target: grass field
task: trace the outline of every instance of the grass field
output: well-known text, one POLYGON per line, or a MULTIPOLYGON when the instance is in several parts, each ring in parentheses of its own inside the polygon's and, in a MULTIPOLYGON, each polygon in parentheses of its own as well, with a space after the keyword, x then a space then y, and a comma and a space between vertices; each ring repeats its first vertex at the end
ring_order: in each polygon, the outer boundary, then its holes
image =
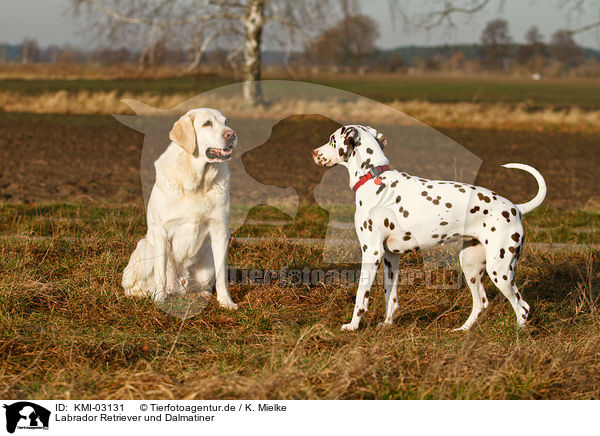
POLYGON ((133 114, 132 108, 122 101, 135 100, 153 108, 168 110, 195 99, 198 104, 227 108, 228 117, 254 118, 277 117, 282 113, 301 113, 324 114, 337 119, 347 118, 364 123, 398 120, 398 114, 402 113, 433 126, 448 128, 462 127, 487 129, 571 131, 600 132, 600 106, 596 97, 600 88, 599 80, 547 79, 536 81, 521 79, 480 77, 472 78, 446 78, 423 76, 382 75, 373 77, 305 78, 311 82, 328 86, 315 88, 290 86, 291 81, 271 82, 265 87, 268 102, 257 112, 238 99, 239 87, 219 88, 232 83, 233 79, 214 76, 186 76, 182 77, 101 79, 97 78, 63 79, 0 79, 0 111, 6 113, 19 113, 89 115, 133 114), (369 98, 387 105, 374 106, 369 98), (202 94, 214 88, 220 89, 214 93, 202 94), (351 93, 338 93, 337 88, 351 93), (356 98, 348 98, 353 92, 356 98))
MULTIPOLYGON (((5 398, 484 398, 598 398, 600 375, 597 357, 600 346, 597 286, 600 252, 589 248, 570 253, 526 249, 516 278, 533 309, 528 329, 518 332, 510 305, 487 283, 492 304, 481 324, 468 334, 448 332, 463 322, 470 309, 470 295, 465 289, 440 291, 417 285, 402 286, 400 293, 401 306, 394 327, 382 330, 375 327, 384 314, 382 288, 377 288, 364 326, 358 333, 342 333, 338 327, 349 318, 353 304, 354 286, 303 286, 232 284, 231 291, 241 309, 230 313, 210 304, 204 314, 183 322, 158 310, 149 300, 124 298, 119 285, 121 271, 134 244, 144 231, 143 211, 138 204, 107 207, 56 203, 45 205, 4 205, 0 244, 1 299, 0 310, 2 360, 0 390, 5 398)), ((290 245, 283 240, 260 242, 257 246, 231 246, 230 262, 238 267, 275 269, 302 267, 321 268, 318 248, 290 245)), ((585 238, 575 230, 599 224, 599 213, 546 211, 532 214, 527 226, 549 226, 559 228, 566 222, 574 223, 550 238, 546 232, 528 232, 529 241, 584 242, 594 233, 588 229, 585 238)), ((414 256, 402 260, 401 268, 419 268, 420 259, 414 256)), ((234 234, 234 238, 253 232, 250 225, 234 234)), ((285 233, 288 238, 303 228, 295 227, 285 233)))
MULTIPOLYGON (((459 102, 516 104, 528 103, 531 110, 539 109, 545 105, 561 108, 575 106, 586 110, 600 109, 600 102, 597 97, 600 93, 600 80, 580 79, 550 80, 535 81, 524 79, 492 79, 447 78, 397 75, 399 76, 385 76, 375 79, 350 77, 341 79, 308 77, 303 80, 348 91, 382 102, 420 100, 435 103, 455 103, 459 102)), ((71 93, 83 91, 94 92, 116 92, 118 96, 127 93, 151 93, 161 95, 167 95, 176 93, 197 94, 228 84, 235 83, 235 79, 228 79, 215 76, 187 76, 183 77, 152 79, 109 79, 45 80, 37 79, 25 80, 9 79, 0 81, 0 92, 15 91, 27 95, 36 95, 64 90, 71 93)))
MULTIPOLYGON (((511 307, 486 278, 486 288, 491 305, 478 325, 470 333, 452 333, 470 313, 471 297, 464 284, 460 289, 431 289, 417 280, 399 288, 400 306, 394 326, 384 330, 375 326, 384 316, 382 285, 376 286, 362 328, 353 334, 339 331, 351 314, 356 288, 351 284, 231 283, 231 292, 240 309, 236 312, 223 311, 212 301, 203 314, 182 322, 158 309, 150 300, 125 298, 120 287, 121 273, 137 240, 145 233, 145 218, 139 179, 142 136, 107 116, 5 113, 0 118, 0 335, 0 393, 4 398, 59 399, 174 398, 487 399, 600 399, 600 300, 600 182, 598 178, 600 133, 592 131, 443 127, 441 131, 484 160, 476 181, 519 203, 532 197, 536 184, 526 175, 507 172, 497 165, 512 161, 532 164, 545 175, 550 190, 545 204, 525 218, 526 242, 515 280, 532 309, 527 329, 518 332, 511 307)), ((385 92, 394 99, 413 98, 442 102, 477 101, 516 103, 527 99, 539 105, 573 105, 586 109, 599 107, 597 83, 553 82, 541 83, 483 80, 471 83, 453 79, 411 79, 401 82, 334 80, 373 98, 385 92)), ((322 238, 328 214, 314 205, 302 207, 294 220, 279 211, 263 207, 253 208, 246 223, 234 233, 229 255, 230 264, 240 268, 311 269, 342 268, 322 263, 320 244, 293 244, 293 238, 322 238), (240 242, 247 237, 260 237, 252 244, 240 242)), ((280 178, 268 179, 273 185, 301 187, 315 170, 307 150, 322 137, 327 138, 332 124, 320 120, 296 119, 273 130, 268 151, 279 158, 280 178), (291 150, 306 158, 291 157, 291 150)), ((0 89, 35 94, 50 89, 78 90, 92 85, 107 90, 165 92, 208 89, 226 81, 184 78, 153 81, 0 81, 0 89)), ((247 154, 248 174, 265 174, 262 155, 247 154)), ((424 268, 422 256, 410 255, 402 259, 400 269, 411 271, 424 268)))

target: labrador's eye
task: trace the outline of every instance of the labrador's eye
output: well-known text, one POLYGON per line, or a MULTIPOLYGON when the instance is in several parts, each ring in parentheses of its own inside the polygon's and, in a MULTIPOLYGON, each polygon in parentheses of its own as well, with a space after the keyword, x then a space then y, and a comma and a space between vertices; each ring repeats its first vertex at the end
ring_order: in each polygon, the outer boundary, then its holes
POLYGON ((201 126, 206 127, 211 127, 212 125, 212 121, 209 120, 207 121, 201 126))

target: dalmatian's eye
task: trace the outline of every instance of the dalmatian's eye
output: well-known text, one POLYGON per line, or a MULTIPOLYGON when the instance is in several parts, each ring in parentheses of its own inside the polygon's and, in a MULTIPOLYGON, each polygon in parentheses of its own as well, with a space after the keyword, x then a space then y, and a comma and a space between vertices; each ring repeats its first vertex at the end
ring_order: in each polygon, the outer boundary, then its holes
POLYGON ((208 120, 201 126, 204 127, 212 127, 212 121, 208 120))

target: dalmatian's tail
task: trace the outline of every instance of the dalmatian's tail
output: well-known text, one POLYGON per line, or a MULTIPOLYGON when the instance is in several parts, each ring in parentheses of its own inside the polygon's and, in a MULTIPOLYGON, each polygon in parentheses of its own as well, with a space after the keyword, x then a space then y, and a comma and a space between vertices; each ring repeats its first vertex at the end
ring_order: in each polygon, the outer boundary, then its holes
POLYGON ((534 168, 528 165, 516 163, 509 163, 507 164, 501 165, 506 168, 519 169, 525 171, 529 173, 535 178, 537 182, 539 187, 538 192, 535 197, 531 200, 525 203, 517 205, 522 214, 526 214, 530 212, 536 208, 541 205, 541 204, 545 198, 547 191, 547 187, 544 179, 542 175, 534 168))

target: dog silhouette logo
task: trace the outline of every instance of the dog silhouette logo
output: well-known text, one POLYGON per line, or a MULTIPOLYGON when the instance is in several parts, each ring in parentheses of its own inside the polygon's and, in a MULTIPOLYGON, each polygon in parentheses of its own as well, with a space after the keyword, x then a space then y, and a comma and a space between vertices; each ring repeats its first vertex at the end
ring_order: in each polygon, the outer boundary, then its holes
POLYGON ((17 428, 22 429, 48 429, 51 412, 45 408, 34 403, 22 401, 24 402, 17 402, 10 405, 4 405, 6 417, 6 428, 9 433, 14 433, 17 428))

